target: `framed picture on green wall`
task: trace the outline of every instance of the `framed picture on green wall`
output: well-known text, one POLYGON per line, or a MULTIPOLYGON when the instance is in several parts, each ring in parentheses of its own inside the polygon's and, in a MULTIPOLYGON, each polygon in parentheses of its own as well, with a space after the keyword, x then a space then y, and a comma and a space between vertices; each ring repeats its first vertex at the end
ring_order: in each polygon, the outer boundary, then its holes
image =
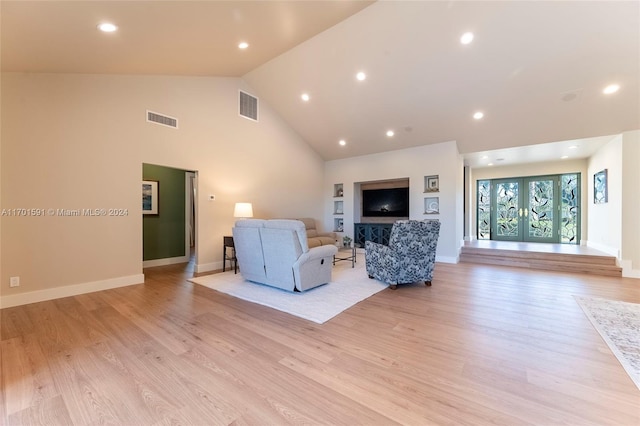
POLYGON ((143 215, 159 215, 159 205, 158 201, 159 197, 159 181, 143 180, 142 183, 142 211, 143 215))

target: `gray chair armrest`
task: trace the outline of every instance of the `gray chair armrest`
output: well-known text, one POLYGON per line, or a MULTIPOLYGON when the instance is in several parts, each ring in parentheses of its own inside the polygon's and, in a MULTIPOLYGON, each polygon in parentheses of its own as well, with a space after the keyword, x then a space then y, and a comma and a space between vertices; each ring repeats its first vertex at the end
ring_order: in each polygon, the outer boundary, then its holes
POLYGON ((332 256, 336 254, 338 250, 336 246, 330 245, 325 245, 312 248, 307 252, 302 254, 295 263, 298 264, 302 264, 308 261, 332 256))

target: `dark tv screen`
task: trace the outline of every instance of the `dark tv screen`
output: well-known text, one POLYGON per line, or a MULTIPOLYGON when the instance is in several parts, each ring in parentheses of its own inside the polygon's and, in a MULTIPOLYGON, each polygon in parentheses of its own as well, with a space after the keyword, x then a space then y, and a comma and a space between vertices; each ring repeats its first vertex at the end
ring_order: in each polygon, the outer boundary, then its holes
POLYGON ((362 216, 369 217, 409 217, 409 188, 394 188, 392 189, 381 189, 363 190, 363 211, 362 216))

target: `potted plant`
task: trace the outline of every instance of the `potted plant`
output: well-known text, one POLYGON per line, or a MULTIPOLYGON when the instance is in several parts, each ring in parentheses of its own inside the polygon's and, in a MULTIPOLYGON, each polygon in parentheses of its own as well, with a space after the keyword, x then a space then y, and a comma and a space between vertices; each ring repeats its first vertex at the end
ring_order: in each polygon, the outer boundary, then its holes
POLYGON ((346 247, 350 247, 350 246, 352 239, 347 235, 346 234, 343 238, 343 246, 346 247))

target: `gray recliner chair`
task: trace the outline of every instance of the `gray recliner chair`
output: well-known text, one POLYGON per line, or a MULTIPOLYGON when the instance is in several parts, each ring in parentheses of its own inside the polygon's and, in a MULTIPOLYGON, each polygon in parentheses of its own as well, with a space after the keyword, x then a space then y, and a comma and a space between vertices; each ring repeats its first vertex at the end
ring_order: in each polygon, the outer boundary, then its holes
POLYGON ((337 251, 337 246, 330 245, 308 248, 305 226, 303 222, 296 220, 272 220, 248 219, 237 221, 233 229, 234 243, 240 272, 244 278, 251 281, 276 287, 290 291, 304 291, 329 282, 331 278, 333 256, 337 251))

